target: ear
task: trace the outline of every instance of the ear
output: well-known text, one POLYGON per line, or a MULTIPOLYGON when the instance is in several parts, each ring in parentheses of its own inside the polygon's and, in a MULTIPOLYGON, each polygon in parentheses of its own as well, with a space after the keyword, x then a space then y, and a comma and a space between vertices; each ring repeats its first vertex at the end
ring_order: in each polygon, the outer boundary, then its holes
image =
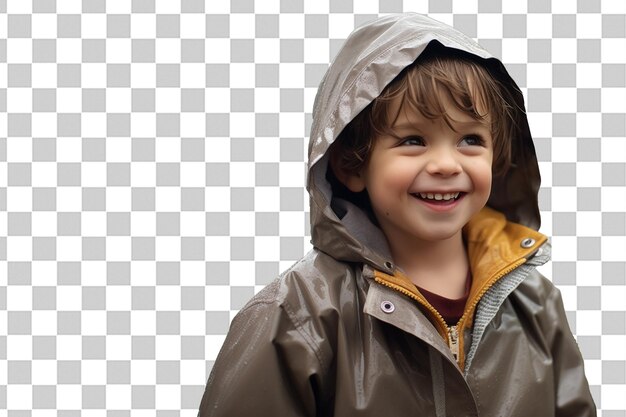
POLYGON ((339 161, 339 157, 338 153, 331 150, 329 157, 329 163, 332 170, 336 178, 345 186, 351 191, 357 193, 363 191, 365 188, 365 182, 363 176, 361 172, 354 173, 349 171, 342 167, 339 161))

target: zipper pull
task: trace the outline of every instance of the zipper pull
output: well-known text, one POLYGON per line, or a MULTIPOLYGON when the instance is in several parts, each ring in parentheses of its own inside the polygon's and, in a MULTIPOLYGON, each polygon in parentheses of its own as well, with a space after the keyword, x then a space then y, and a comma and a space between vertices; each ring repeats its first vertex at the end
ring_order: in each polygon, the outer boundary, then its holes
POLYGON ((450 326, 448 329, 449 347, 454 358, 458 363, 459 353, 459 348, 458 331, 457 326, 450 326))

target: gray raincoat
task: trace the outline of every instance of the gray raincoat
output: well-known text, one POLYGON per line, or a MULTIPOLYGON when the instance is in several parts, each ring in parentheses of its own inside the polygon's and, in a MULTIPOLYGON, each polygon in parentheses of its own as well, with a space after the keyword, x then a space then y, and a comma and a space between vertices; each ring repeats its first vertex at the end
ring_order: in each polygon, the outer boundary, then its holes
POLYGON ((535 269, 549 260, 550 248, 546 237, 536 231, 540 223, 537 199, 540 179, 535 152, 525 115, 519 137, 513 137, 513 166, 504 178, 494 180, 488 205, 463 228, 473 279, 465 312, 458 325, 450 327, 407 278, 394 265, 383 233, 359 207, 333 196, 326 176, 329 146, 349 122, 372 101, 399 72, 414 61, 431 41, 478 56, 493 73, 511 87, 523 110, 523 96, 500 62, 469 38, 447 26, 418 14, 390 15, 371 22, 353 32, 335 58, 320 85, 314 106, 310 138, 308 183, 313 250, 252 299, 235 318, 213 369, 200 405, 199 416, 252 416, 259 417, 322 416, 348 417, 365 416, 506 416, 510 417, 595 416, 596 411, 583 370, 583 360, 569 328, 559 291, 535 269))

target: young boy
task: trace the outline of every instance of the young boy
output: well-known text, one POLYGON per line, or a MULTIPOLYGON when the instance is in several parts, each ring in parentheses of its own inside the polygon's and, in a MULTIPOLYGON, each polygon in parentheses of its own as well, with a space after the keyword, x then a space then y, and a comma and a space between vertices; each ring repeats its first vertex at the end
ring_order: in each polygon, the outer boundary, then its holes
POLYGON ((326 73, 316 97, 310 141, 308 189, 311 197, 312 251, 251 300, 236 317, 212 371, 200 408, 200 416, 213 416, 594 416, 596 411, 583 370, 583 361, 567 323, 560 294, 535 268, 550 259, 547 238, 536 231, 540 223, 537 201, 539 170, 520 91, 501 64, 470 39, 451 28, 418 14, 382 17, 354 31, 326 73))

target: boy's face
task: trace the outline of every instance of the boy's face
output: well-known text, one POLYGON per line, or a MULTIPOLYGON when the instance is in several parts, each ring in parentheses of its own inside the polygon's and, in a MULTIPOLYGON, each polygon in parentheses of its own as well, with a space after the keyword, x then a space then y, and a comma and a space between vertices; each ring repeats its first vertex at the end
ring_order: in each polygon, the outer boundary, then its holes
MULTIPOLYGON (((373 209, 383 231, 392 244, 410 243, 415 241, 434 242, 452 237, 459 232, 472 216, 484 207, 490 194, 492 174, 493 146, 489 122, 475 120, 455 107, 447 97, 442 97, 444 107, 452 122, 454 130, 449 127, 443 119, 432 120, 409 108, 402 108, 392 128, 400 140, 392 136, 381 136, 376 139, 367 166, 357 175, 351 175, 345 183, 353 192, 367 189, 373 209)), ((396 115, 401 102, 399 97, 391 106, 391 114, 396 115)))

